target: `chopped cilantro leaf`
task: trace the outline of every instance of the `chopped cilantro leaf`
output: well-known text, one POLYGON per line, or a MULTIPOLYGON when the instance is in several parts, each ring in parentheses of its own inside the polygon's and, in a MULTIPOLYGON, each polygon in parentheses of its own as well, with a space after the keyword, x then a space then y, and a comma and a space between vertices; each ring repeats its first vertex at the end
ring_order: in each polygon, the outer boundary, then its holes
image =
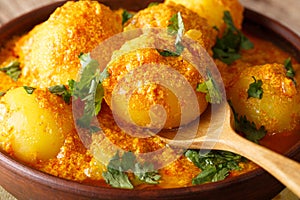
POLYGON ((267 132, 264 126, 262 126, 258 129, 254 122, 250 122, 247 118, 246 116, 239 116, 238 113, 236 113, 233 107, 231 102, 229 101, 234 117, 234 129, 238 132, 240 132, 244 134, 247 139, 253 142, 258 143, 259 143, 259 139, 260 140, 265 136, 267 132))
POLYGON ((28 94, 33 94, 33 93, 36 88, 27 86, 23 86, 23 87, 27 93, 28 94))
POLYGON ((159 5, 159 2, 152 2, 148 4, 148 8, 158 5, 159 5))
MULTIPOLYGON (((55 94, 59 96, 62 96, 63 100, 68 104, 69 104, 71 99, 72 93, 73 92, 64 85, 55 85, 57 86, 52 86, 47 89, 53 94, 55 94)), ((70 81, 68 82, 70 83, 74 80, 70 81)))
POLYGON ((117 152, 110 161, 107 167, 107 171, 103 172, 103 176, 106 182, 112 186, 112 187, 132 189, 134 187, 133 186, 128 177, 127 173, 134 172, 135 178, 143 182, 151 184, 158 184, 158 180, 160 179, 160 175, 154 169, 152 164, 146 163, 142 164, 142 163, 137 162, 136 157, 132 152, 126 152, 121 156, 120 157, 119 152, 117 152))
POLYGON ((6 94, 6 92, 0 91, 0 97, 6 94))
POLYGON ((9 76, 15 81, 19 80, 18 79, 21 74, 21 70, 19 61, 15 60, 13 61, 12 61, 6 66, 2 68, 0 68, 0 71, 4 72, 9 76))
POLYGON ((211 182, 214 182, 212 181, 215 174, 217 174, 217 170, 215 166, 210 166, 208 167, 207 167, 200 173, 194 178, 192 180, 192 184, 195 185, 211 182))
POLYGON ((284 65, 287 71, 286 74, 287 78, 288 76, 292 81, 293 79, 293 81, 296 86, 296 80, 294 79, 295 75, 295 71, 292 65, 291 58, 289 58, 284 61, 284 65))
POLYGON ((230 152, 224 151, 211 151, 205 154, 200 154, 200 151, 190 150, 188 150, 185 154, 185 156, 199 168, 203 171, 195 177, 193 178, 192 183, 195 184, 200 184, 210 182, 214 182, 218 181, 223 180, 228 176, 230 171, 233 170, 239 170, 241 169, 238 164, 238 163, 242 161, 243 158, 239 155, 230 152))
POLYGON ((168 28, 168 33, 172 35, 177 35, 182 38, 182 36, 184 32, 184 25, 182 17, 180 12, 179 12, 175 14, 170 18, 170 22, 167 28, 168 28))
POLYGON ((208 71, 208 80, 202 83, 199 83, 197 86, 196 91, 199 92, 206 93, 206 101, 210 103, 216 104, 220 104, 222 100, 222 97, 220 92, 217 86, 210 73, 208 71))
POLYGON ((160 54, 161 55, 165 57, 176 57, 180 56, 184 49, 184 45, 182 43, 182 39, 184 32, 184 25, 182 17, 180 11, 172 16, 170 20, 170 24, 168 26, 168 33, 171 35, 176 36, 175 45, 175 52, 168 50, 164 50, 162 51, 158 49, 157 50, 160 54))
POLYGON ((123 158, 119 156, 119 152, 117 152, 113 158, 112 158, 107 167, 107 171, 102 173, 103 177, 107 183, 111 185, 113 187, 120 188, 133 189, 133 186, 128 177, 125 171, 127 171, 130 166, 128 166, 128 164, 132 164, 131 162, 134 155, 130 152, 126 153, 124 153, 123 158), (127 161, 128 158, 128 163, 127 161))
POLYGON ((80 127, 85 128, 89 128, 93 133, 96 129, 90 126, 93 118, 95 116, 99 113, 101 109, 101 105, 104 95, 104 90, 102 86, 101 81, 102 81, 109 76, 109 73, 105 70, 101 73, 98 66, 98 62, 90 57, 90 54, 80 54, 79 58, 83 69, 82 70, 81 77, 79 82, 71 81, 69 82, 69 86, 72 91, 71 94, 75 99, 79 99, 84 102, 84 111, 82 116, 78 120, 77 118, 77 123, 80 127))
POLYGON ((230 64, 237 60, 241 58, 240 51, 242 49, 248 50, 252 48, 253 48, 253 44, 240 30, 235 27, 230 13, 229 11, 225 11, 223 19, 226 25, 226 28, 222 38, 217 38, 216 44, 213 48, 213 57, 220 60, 226 64, 230 64))
POLYGON ((122 25, 124 25, 129 19, 133 17, 133 14, 132 14, 126 10, 124 10, 122 14, 122 25))
POLYGON ((107 183, 113 187, 118 188, 133 189, 133 186, 128 177, 126 173, 121 171, 122 170, 118 170, 108 167, 108 169, 107 171, 102 173, 103 177, 107 183))
POLYGON ((139 180, 149 184, 156 184, 160 183, 158 181, 161 177, 154 169, 153 165, 148 163, 146 163, 143 165, 139 163, 136 163, 134 173, 135 175, 139 180))
POLYGON ((255 98, 262 99, 263 95, 263 90, 262 86, 263 84, 262 80, 256 80, 254 76, 251 77, 254 79, 254 82, 249 85, 249 89, 247 90, 248 96, 248 98, 252 97, 255 98))
POLYGON ((176 43, 178 44, 175 44, 176 50, 177 51, 173 52, 169 50, 162 50, 162 51, 158 49, 156 50, 160 53, 159 54, 165 57, 176 57, 180 56, 183 50, 184 50, 184 46, 180 43, 176 43))

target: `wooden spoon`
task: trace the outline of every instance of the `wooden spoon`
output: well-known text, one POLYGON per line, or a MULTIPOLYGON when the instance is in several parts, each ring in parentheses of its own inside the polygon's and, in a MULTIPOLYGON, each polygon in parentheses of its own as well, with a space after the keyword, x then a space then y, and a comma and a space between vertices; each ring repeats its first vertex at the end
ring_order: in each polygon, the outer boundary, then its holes
POLYGON ((299 197, 300 197, 300 164, 290 159, 252 142, 240 136, 232 129, 230 121, 231 117, 231 109, 227 103, 222 104, 223 113, 222 111, 216 116, 218 120, 214 126, 210 126, 211 121, 209 117, 205 117, 201 118, 197 136, 194 138, 189 137, 188 132, 185 139, 181 134, 180 139, 170 139, 168 134, 158 135, 171 146, 193 149, 207 149, 226 150, 243 156, 254 162, 263 168, 276 178, 299 197), (212 128, 211 132, 215 132, 212 136, 204 135, 203 132, 207 132, 209 127, 212 128), (219 132, 219 134, 215 133, 219 132))

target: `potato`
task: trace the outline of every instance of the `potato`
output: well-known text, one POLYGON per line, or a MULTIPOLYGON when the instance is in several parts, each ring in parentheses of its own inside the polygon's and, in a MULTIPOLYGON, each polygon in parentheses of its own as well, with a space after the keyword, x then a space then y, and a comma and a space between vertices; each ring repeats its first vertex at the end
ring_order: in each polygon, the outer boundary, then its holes
POLYGON ((199 116, 206 108, 208 104, 205 98, 206 94, 196 91, 197 84, 204 81, 199 71, 192 65, 181 57, 165 57, 159 54, 157 50, 153 48, 147 48, 156 42, 156 36, 151 36, 144 34, 136 39, 126 42, 119 51, 114 52, 113 58, 107 67, 110 76, 103 81, 103 85, 105 93, 104 98, 117 118, 124 122, 150 128, 174 128, 179 126, 188 124, 199 116))
POLYGON ((255 123, 257 127, 264 126, 269 133, 275 133, 293 130, 299 126, 300 118, 300 95, 298 90, 292 80, 286 77, 286 70, 284 66, 280 64, 266 64, 266 65, 250 67, 246 68, 236 80, 232 87, 228 88, 228 98, 232 103, 234 108, 239 115, 242 116, 246 115, 248 120, 255 123), (257 80, 262 80, 263 84, 262 83, 263 94, 262 99, 252 97, 248 98, 248 94, 247 92, 250 84, 254 82, 253 76, 257 80))
POLYGON ((222 34, 225 28, 225 24, 223 20, 224 11, 230 11, 232 17, 235 25, 237 28, 241 29, 243 18, 243 7, 239 2, 238 0, 166 0, 166 3, 169 4, 174 2, 175 3, 183 5, 189 9, 199 14, 199 15, 207 20, 210 26, 214 26, 218 27, 222 34))
POLYGON ((185 30, 185 34, 191 38, 197 41, 208 51, 210 51, 211 47, 215 44, 217 32, 213 28, 209 26, 206 20, 198 15, 194 12, 188 9, 181 5, 171 4, 158 4, 158 5, 150 7, 140 11, 136 14, 125 24, 124 31, 131 30, 139 28, 167 28, 173 15, 177 14, 179 11, 181 14, 185 30))
POLYGON ((18 44, 16 53, 20 56, 20 62, 23 68, 22 72, 21 81, 27 85, 42 88, 60 84, 67 84, 70 79, 76 79, 81 66, 78 57, 81 53, 89 53, 103 41, 108 38, 122 31, 122 25, 120 16, 116 14, 109 8, 96 1, 67 1, 63 6, 55 10, 47 21, 37 26, 22 38, 18 44))
POLYGON ((46 90, 40 90, 36 89, 32 94, 28 94, 23 87, 20 87, 9 91, 1 98, 0 105, 0 129, 1 141, 5 137, 5 141, 2 141, 3 148, 18 159, 28 163, 33 164, 41 160, 46 160, 51 158, 55 158, 63 144, 66 133, 70 132, 74 127, 72 118, 71 107, 65 104, 62 99, 46 90))

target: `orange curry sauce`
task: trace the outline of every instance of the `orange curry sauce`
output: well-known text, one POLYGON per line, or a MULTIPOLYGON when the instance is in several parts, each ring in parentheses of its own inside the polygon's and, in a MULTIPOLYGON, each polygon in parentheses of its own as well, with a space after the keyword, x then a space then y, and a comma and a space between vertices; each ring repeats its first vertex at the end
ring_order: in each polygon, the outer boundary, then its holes
MULTIPOLYGON (((98 164, 85 148, 77 136, 76 131, 72 131, 67 137, 66 141, 61 149, 58 157, 46 161, 42 161, 32 166, 37 169, 56 176, 67 179, 94 185, 107 186, 101 175, 105 167, 98 164)), ((230 67, 224 65, 220 62, 216 61, 217 65, 220 69, 226 86, 231 84, 231 79, 241 70, 244 65, 255 65, 267 63, 283 63, 290 55, 277 47, 271 43, 252 36, 248 36, 250 40, 254 43, 255 48, 248 51, 243 51, 242 55, 242 59, 237 61, 230 67)), ((139 184, 137 188, 140 189, 147 187, 158 187, 167 188, 191 186, 191 179, 197 175, 201 170, 186 158, 182 156, 181 158, 169 165, 159 170, 162 176, 160 184, 155 186, 139 184)), ((300 140, 300 134, 296 131, 292 133, 285 133, 275 134, 269 133, 261 140, 261 144, 269 148, 282 153, 284 152, 300 140)), ((159 147, 163 142, 149 139, 149 141, 133 140, 129 143, 116 132, 112 131, 113 135, 110 136, 114 143, 123 143, 123 148, 130 150, 137 150, 139 147, 143 148, 146 144, 159 147), (133 142, 142 146, 135 146, 133 142)), ((19 56, 14 51, 14 43, 17 39, 8 43, 6 48, 2 49, 0 55, 0 67, 4 66, 11 60, 19 56)), ((230 176, 235 176, 252 170, 258 167, 250 161, 246 163, 240 163, 240 167, 244 168, 240 171, 235 171, 231 172, 230 176)), ((4 73, 0 72, 0 90, 7 90, 9 85, 11 87, 18 85, 20 83, 14 83, 8 79, 4 73)), ((101 112, 110 113, 108 107, 104 105, 101 112)), ((295 59, 293 61, 295 68, 299 67, 295 59)), ((111 130, 116 130, 118 127, 110 127, 111 130)), ((13 156, 13 152, 7 152, 10 154, 13 156)))

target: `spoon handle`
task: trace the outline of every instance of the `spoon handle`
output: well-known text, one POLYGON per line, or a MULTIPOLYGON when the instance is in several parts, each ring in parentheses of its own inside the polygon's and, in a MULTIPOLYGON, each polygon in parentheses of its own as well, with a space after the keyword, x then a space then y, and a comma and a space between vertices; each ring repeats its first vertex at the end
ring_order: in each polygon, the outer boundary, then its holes
POLYGON ((217 148, 224 149, 243 156, 254 162, 260 166, 267 171, 276 178, 300 198, 300 165, 299 163, 284 156, 274 152, 262 146, 256 144, 243 138, 237 134, 230 128, 228 128, 227 133, 230 131, 233 133, 227 134, 231 136, 228 138, 221 138, 216 145, 217 148))

